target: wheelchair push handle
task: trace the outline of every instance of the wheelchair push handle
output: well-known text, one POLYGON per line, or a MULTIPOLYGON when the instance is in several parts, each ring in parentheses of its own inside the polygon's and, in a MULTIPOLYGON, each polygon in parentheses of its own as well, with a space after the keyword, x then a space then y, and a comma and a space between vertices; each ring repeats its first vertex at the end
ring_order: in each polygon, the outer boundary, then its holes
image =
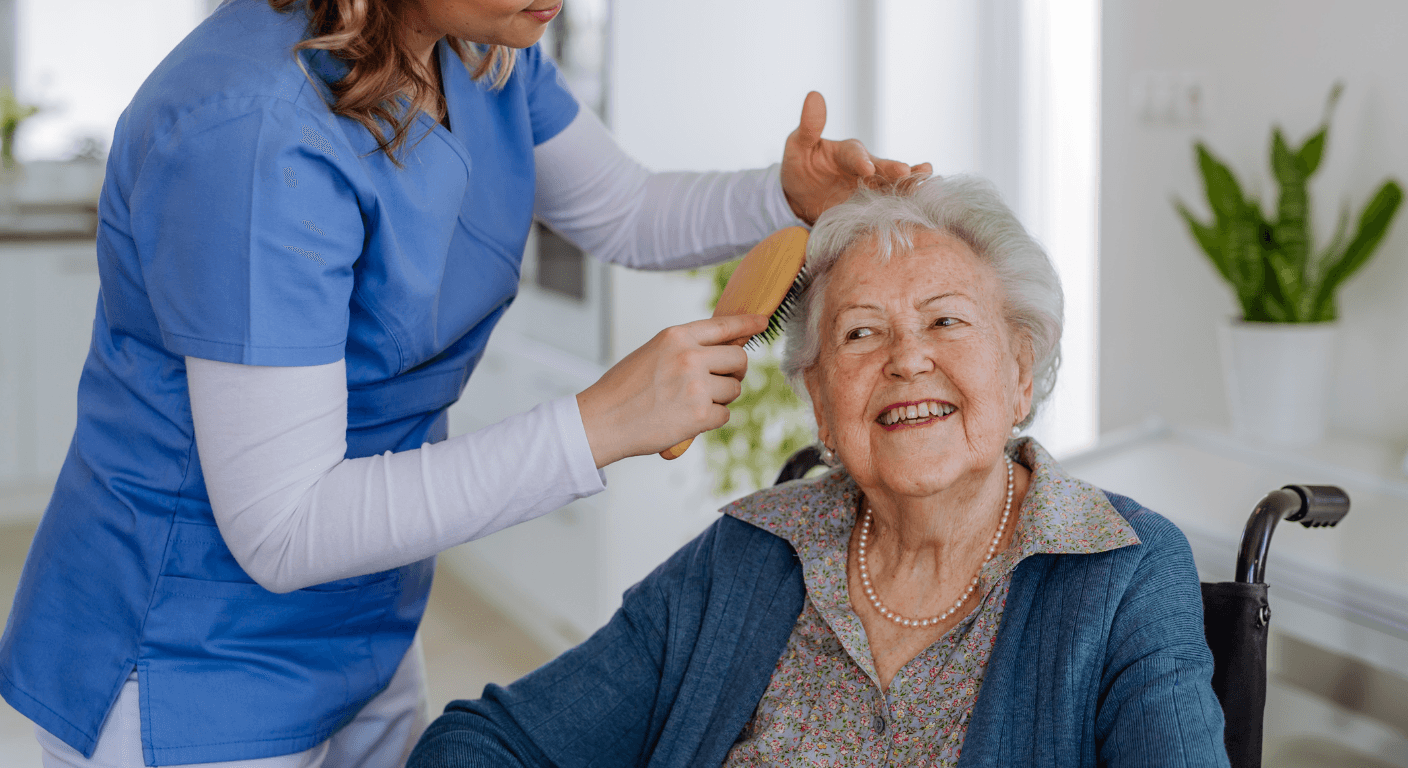
POLYGON ((1316 527, 1334 526, 1348 513, 1350 504, 1349 497, 1343 489, 1335 486, 1303 485, 1291 485, 1284 488, 1296 492, 1301 498, 1303 503, 1300 510, 1284 519, 1289 522, 1299 522, 1306 528, 1316 527))
POLYGON ((1255 508, 1249 519, 1240 544, 1236 572, 1237 582, 1263 584, 1270 543, 1276 526, 1281 520, 1299 522, 1306 527, 1333 527, 1348 514, 1350 503, 1348 494, 1340 487, 1319 485, 1289 485, 1267 495, 1255 508))

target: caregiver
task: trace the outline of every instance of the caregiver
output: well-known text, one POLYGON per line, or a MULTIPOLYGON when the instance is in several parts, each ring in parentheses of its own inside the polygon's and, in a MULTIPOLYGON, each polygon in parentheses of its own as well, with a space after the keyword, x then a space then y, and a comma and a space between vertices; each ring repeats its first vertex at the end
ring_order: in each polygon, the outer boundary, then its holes
POLYGON ((117 125, 101 199, 97 251, 102 283, 91 346, 79 386, 78 426, 55 490, 33 543, 0 649, 0 694, 35 723, 46 765, 168 765, 228 761, 251 766, 398 766, 425 723, 424 686, 416 638, 437 552, 544 513, 603 488, 600 467, 627 456, 651 454, 726 421, 747 357, 725 341, 763 330, 761 317, 714 318, 665 330, 586 390, 466 436, 446 441, 446 417, 516 290, 522 253, 534 213, 588 252, 637 269, 685 268, 728 258, 775 230, 845 200, 864 176, 902 177, 910 166, 872 158, 858 142, 823 142, 824 104, 810 95, 778 167, 731 174, 649 173, 623 155, 599 122, 570 96, 553 64, 534 45, 561 5, 549 0, 227 0, 155 69, 117 125))

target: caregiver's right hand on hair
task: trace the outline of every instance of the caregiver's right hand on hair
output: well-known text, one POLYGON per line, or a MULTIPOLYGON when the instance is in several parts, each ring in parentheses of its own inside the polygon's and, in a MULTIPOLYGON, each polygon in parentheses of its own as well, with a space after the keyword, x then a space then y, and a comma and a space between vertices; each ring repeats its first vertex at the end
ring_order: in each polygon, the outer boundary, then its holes
POLYGON ((726 423, 730 415, 726 405, 739 396, 748 358, 742 347, 728 343, 760 333, 767 327, 766 315, 737 315, 711 318, 667 328, 612 367, 600 380, 576 396, 587 438, 598 469, 628 456, 653 454, 726 423))

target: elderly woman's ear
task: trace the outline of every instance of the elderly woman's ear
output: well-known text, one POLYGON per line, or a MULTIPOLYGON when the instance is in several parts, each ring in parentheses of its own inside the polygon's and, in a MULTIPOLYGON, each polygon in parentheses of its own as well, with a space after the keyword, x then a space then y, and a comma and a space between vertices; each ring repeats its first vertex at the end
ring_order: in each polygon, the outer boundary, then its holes
POLYGON ((1018 394, 1013 424, 1014 428, 1022 424, 1031 412, 1034 393, 1034 381, 1031 345, 1021 340, 1017 345, 1017 358, 1019 370, 1018 381, 1018 394))

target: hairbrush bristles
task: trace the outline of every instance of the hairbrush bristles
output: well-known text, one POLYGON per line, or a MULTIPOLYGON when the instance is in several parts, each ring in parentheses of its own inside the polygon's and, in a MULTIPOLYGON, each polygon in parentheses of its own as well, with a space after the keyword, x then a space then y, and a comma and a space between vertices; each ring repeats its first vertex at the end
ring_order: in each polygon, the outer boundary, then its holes
POLYGON ((804 264, 776 310, 770 315, 767 327, 761 332, 751 337, 744 346, 750 349, 761 348, 762 345, 772 343, 782 333, 783 327, 790 318, 792 312, 801 295, 806 289, 810 281, 808 273, 804 264))

